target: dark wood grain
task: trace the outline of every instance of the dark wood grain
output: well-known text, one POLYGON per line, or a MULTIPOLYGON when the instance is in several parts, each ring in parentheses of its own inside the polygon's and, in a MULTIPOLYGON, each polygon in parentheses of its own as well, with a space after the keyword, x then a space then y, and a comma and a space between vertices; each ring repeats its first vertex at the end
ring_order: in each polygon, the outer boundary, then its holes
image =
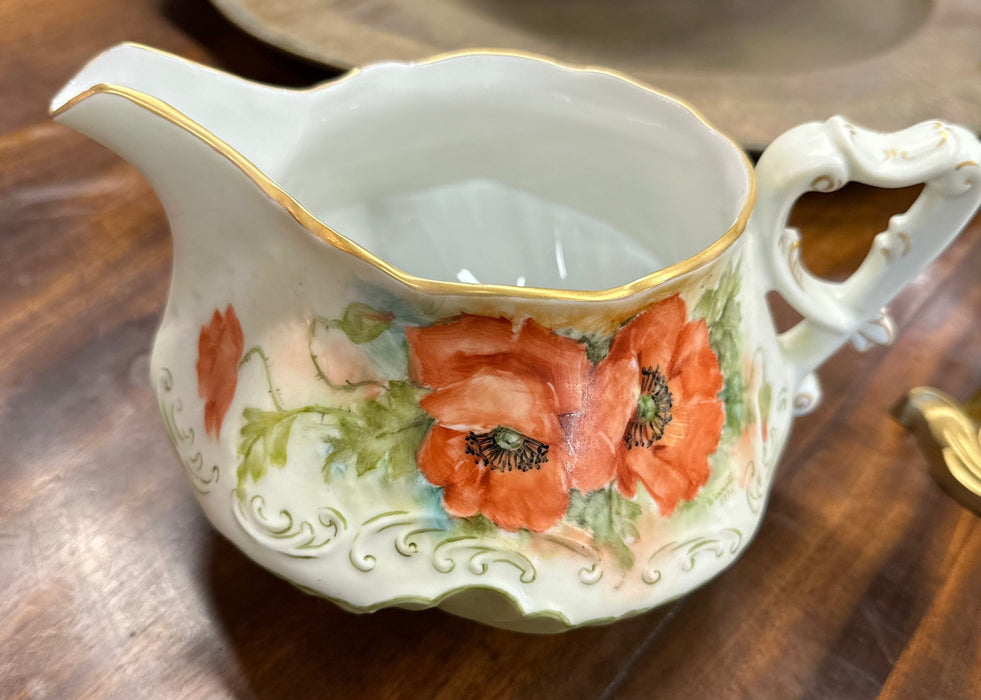
MULTIPOLYGON (((0 697, 550 697, 977 698, 981 678, 981 522, 936 488, 911 438, 887 414, 907 387, 931 383, 962 399, 981 383, 981 221, 977 221, 892 306, 900 331, 896 344, 862 355, 845 349, 821 371, 827 399, 815 413, 799 421, 781 464, 765 521, 749 551, 724 575, 677 603, 619 624, 542 638, 502 632, 434 611, 353 616, 300 592, 249 562, 210 528, 197 506, 161 428, 147 377, 148 351, 167 293, 171 249, 163 213, 144 181, 115 155, 46 119, 46 101, 83 61, 117 40, 137 40, 263 80, 296 86, 327 75, 263 47, 230 28, 206 3, 79 0, 70 4, 48 1, 0 3, 0 453, 0 697)), ((840 278, 859 261, 873 235, 917 193, 850 187, 834 195, 806 196, 795 210, 810 268, 840 278)))

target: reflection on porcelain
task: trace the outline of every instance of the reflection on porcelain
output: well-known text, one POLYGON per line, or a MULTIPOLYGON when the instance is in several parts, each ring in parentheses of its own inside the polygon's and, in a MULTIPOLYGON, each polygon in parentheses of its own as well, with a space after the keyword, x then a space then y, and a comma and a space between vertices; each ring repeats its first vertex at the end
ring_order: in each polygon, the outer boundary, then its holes
POLYGON ((860 348, 890 341, 894 329, 884 307, 962 228, 979 204, 977 139, 961 128, 931 121, 891 135, 868 132, 839 118, 800 126, 773 142, 754 173, 742 152, 685 105, 606 70, 572 68, 531 56, 482 52, 373 66, 315 90, 295 91, 262 86, 138 46, 122 45, 96 58, 54 98, 54 117, 119 151, 144 173, 168 212, 174 236, 174 283, 151 359, 154 384, 167 431, 205 512, 219 530, 254 560, 301 587, 354 611, 435 606, 500 627, 551 632, 637 614, 690 591, 732 564, 755 534, 792 417, 820 399, 813 370, 850 338, 860 348), (911 210, 893 218, 859 270, 841 285, 811 276, 800 262, 798 233, 786 227, 787 212, 801 192, 834 190, 851 179, 886 187, 929 183, 911 210), (806 317, 797 327, 777 335, 763 297, 777 290, 806 317))

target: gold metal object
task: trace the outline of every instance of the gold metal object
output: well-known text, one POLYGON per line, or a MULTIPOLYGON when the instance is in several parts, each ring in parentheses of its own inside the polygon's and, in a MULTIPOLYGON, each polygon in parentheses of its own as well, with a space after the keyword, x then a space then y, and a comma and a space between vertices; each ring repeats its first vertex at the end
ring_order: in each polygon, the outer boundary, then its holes
POLYGON ((962 406, 948 395, 931 387, 918 387, 910 390, 893 412, 897 420, 912 431, 929 462, 932 475, 949 494, 967 508, 981 516, 981 389, 962 406))

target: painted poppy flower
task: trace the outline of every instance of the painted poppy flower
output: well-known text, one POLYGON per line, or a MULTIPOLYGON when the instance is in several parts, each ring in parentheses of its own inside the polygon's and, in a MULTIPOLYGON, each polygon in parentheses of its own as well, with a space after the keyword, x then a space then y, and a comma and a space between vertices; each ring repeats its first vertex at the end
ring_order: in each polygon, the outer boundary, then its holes
POLYGON ((233 400, 237 384, 238 368, 244 346, 243 331, 232 306, 230 304, 223 315, 216 308, 208 325, 203 326, 199 335, 197 369, 199 396, 205 401, 204 414, 206 432, 215 439, 219 437, 224 418, 233 400))
POLYGON ((527 319, 517 329, 509 319, 464 315, 450 322, 422 328, 406 328, 410 350, 410 376, 416 383, 434 389, 419 402, 423 409, 436 420, 417 452, 418 468, 432 484, 443 487, 444 506, 449 514, 464 517, 481 513, 506 530, 545 531, 559 521, 568 507, 569 452, 560 416, 580 410, 585 377, 590 365, 582 345, 527 319))
POLYGON ((609 353, 594 370, 586 409, 578 427, 575 443, 576 458, 572 476, 573 485, 584 492, 601 488, 615 479, 619 490, 627 497, 635 496, 638 479, 654 499, 663 515, 672 513, 680 501, 692 499, 709 478, 708 457, 717 449, 725 417, 724 406, 718 395, 724 384, 717 357, 710 346, 708 328, 704 320, 688 321, 685 302, 678 296, 673 296, 634 317, 613 339, 609 353))

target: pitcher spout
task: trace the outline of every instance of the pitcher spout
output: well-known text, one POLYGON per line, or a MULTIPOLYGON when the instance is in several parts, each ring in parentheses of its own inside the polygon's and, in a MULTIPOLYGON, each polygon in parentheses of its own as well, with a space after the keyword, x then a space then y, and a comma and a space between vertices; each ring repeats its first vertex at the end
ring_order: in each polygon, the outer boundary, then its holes
POLYGON ((227 213, 216 201, 261 200, 265 209, 285 211, 309 230, 316 230, 315 220, 274 183, 291 154, 290 131, 277 127, 294 114, 302 92, 257 84, 153 49, 133 44, 123 44, 108 50, 89 63, 57 93, 50 105, 52 118, 94 139, 123 157, 147 179, 167 213, 176 248, 187 246, 202 254, 210 245, 198 232, 209 229, 203 222, 210 217, 227 213), (270 135, 286 133, 286 139, 270 135))
POLYGON ((268 135, 277 123, 294 108, 294 101, 300 97, 297 92, 254 83, 163 52, 127 42, 108 50, 91 61, 58 92, 49 106, 52 118, 98 141, 134 165, 150 182, 163 201, 166 197, 167 183, 174 182, 172 167, 190 168, 192 163, 179 163, 172 157, 162 157, 187 135, 195 136, 212 150, 231 154, 251 162, 260 173, 275 170, 290 144, 277 144, 270 148, 268 135))
POLYGON ((50 109, 52 116, 58 119, 73 106, 105 86, 134 91, 163 100, 185 113, 193 108, 188 102, 187 80, 215 79, 214 71, 201 71, 201 67, 174 56, 133 43, 123 43, 105 51, 86 64, 52 99, 50 109))

